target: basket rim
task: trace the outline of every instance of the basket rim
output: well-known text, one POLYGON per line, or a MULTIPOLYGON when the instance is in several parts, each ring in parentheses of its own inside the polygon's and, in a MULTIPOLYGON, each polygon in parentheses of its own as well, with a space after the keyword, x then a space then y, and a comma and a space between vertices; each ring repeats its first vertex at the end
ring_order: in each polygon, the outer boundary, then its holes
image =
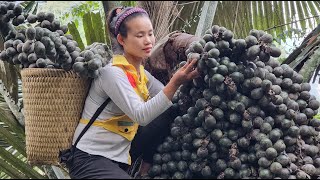
POLYGON ((70 72, 74 73, 76 72, 72 69, 68 71, 67 71, 63 69, 49 68, 24 68, 20 71, 22 72, 31 71, 46 71, 61 72, 66 72, 66 73, 70 72))
POLYGON ((82 77, 72 69, 68 71, 67 71, 63 69, 49 68, 25 68, 23 69, 22 69, 20 73, 21 73, 22 78, 25 77, 41 77, 44 75, 46 76, 44 77, 51 76, 56 77, 56 76, 60 77, 61 76, 70 76, 78 78, 85 80, 87 80, 90 78, 86 77, 82 77))

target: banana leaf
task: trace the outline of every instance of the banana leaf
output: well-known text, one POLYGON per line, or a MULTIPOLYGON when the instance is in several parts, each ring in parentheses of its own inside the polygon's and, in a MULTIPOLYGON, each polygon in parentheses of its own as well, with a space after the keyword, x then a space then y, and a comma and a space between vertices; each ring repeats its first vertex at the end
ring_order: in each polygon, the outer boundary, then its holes
POLYGON ((81 38, 79 31, 76 26, 76 24, 72 21, 66 26, 68 26, 69 32, 73 37, 73 38, 78 44, 80 49, 83 50, 84 50, 84 44, 81 38))
POLYGON ((92 22, 91 12, 87 12, 89 13, 85 13, 83 17, 83 25, 86 39, 87 45, 89 45, 95 42, 97 38, 96 39, 95 30, 93 27, 92 22))
POLYGON ((102 18, 100 12, 96 12, 98 13, 91 13, 92 25, 92 26, 94 30, 93 32, 95 33, 95 42, 98 42, 105 43, 109 41, 106 41, 105 32, 105 26, 103 24, 102 18))

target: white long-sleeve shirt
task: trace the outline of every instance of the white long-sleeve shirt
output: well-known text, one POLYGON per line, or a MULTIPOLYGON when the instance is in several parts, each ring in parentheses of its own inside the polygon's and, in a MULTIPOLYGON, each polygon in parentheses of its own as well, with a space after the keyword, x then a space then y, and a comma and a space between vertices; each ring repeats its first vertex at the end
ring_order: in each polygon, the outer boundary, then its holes
MULTIPOLYGON (((146 125, 170 107, 172 103, 162 91, 164 85, 145 70, 144 70, 148 79, 147 87, 151 98, 146 102, 135 92, 123 70, 121 68, 114 66, 110 63, 104 67, 99 71, 100 76, 93 81, 87 97, 82 115, 82 119, 90 119, 103 102, 110 96, 111 100, 106 107, 98 117, 96 121, 109 119, 109 118, 126 114, 128 117, 142 126, 146 125)), ((88 130, 82 137, 77 146, 77 148, 88 153, 96 155, 100 155, 115 161, 130 164, 129 153, 131 142, 119 135, 97 126, 91 126, 88 130)), ((76 129, 72 144, 74 144, 78 136, 86 125, 86 124, 79 123, 76 129)))

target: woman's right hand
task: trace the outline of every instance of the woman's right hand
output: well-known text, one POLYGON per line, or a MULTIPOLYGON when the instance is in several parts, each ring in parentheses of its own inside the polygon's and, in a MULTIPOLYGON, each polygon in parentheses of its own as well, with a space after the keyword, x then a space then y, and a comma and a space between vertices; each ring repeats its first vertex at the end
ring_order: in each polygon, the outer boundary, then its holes
POLYGON ((181 85, 188 81, 189 81, 195 78, 199 77, 199 73, 196 67, 197 61, 196 59, 189 59, 186 64, 176 71, 170 80, 169 83, 165 86, 163 90, 164 92, 170 100, 171 100, 174 94, 179 87, 181 85))
POLYGON ((197 63, 197 60, 195 59, 191 59, 187 61, 187 63, 177 70, 174 74, 170 81, 171 82, 178 86, 178 87, 186 82, 198 77, 199 75, 199 73, 196 67, 197 63))

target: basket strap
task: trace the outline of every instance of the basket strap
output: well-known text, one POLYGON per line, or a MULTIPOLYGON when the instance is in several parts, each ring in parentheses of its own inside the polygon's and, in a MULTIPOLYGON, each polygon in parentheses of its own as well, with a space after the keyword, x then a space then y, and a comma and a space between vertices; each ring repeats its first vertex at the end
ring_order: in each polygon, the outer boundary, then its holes
POLYGON ((78 137, 74 145, 74 147, 76 147, 81 138, 84 134, 94 122, 96 119, 100 114, 109 102, 110 102, 111 98, 108 98, 97 110, 90 120, 89 122, 82 131, 78 137))

